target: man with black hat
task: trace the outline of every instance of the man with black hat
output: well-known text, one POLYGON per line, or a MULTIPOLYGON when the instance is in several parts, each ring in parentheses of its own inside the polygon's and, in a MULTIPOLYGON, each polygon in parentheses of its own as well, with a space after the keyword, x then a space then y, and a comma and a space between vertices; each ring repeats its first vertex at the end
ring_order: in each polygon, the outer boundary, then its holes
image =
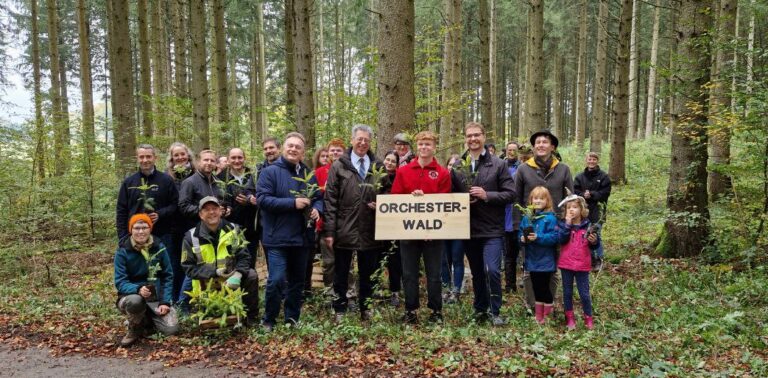
MULTIPOLYGON (((557 137, 548 130, 542 130, 533 134, 530 138, 533 154, 527 161, 521 162, 515 176, 516 193, 520 194, 517 199, 518 205, 527 206, 530 193, 535 187, 542 186, 547 188, 554 204, 560 203, 573 189, 573 181, 569 167, 558 160, 554 153, 559 143, 557 137)), ((534 308, 535 301, 529 275, 525 272, 523 277, 523 281, 526 295, 526 302, 530 309, 534 308)), ((551 289, 553 294, 557 292, 558 276, 552 274, 551 289)))
POLYGON ((200 221, 197 226, 186 232, 183 240, 182 265, 187 276, 192 279, 192 289, 204 287, 208 280, 213 279, 217 284, 226 285, 232 289, 242 288, 246 293, 242 300, 247 312, 247 323, 251 325, 255 324, 258 317, 258 275, 250 266, 251 257, 246 247, 245 239, 239 226, 222 219, 222 207, 217 197, 213 196, 206 196, 199 201, 198 210, 200 221))

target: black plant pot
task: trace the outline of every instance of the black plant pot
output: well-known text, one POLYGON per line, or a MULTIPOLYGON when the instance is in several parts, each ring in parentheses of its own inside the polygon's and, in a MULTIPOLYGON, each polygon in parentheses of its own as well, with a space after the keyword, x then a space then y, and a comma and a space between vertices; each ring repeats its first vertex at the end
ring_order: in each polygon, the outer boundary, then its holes
POLYGON ((144 286, 149 289, 151 294, 150 295, 146 300, 148 302, 154 302, 158 301, 157 290, 156 285, 152 283, 148 283, 144 286))

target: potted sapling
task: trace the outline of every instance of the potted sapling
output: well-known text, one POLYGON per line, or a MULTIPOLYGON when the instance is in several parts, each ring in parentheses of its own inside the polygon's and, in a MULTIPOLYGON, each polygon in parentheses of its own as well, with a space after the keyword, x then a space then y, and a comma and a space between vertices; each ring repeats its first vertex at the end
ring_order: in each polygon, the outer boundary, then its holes
POLYGON ((472 162, 471 157, 468 153, 464 159, 457 159, 456 163, 452 166, 452 170, 457 172, 460 179, 465 188, 468 192, 473 185, 478 172, 472 170, 472 162))
MULTIPOLYGON (((293 179, 303 184, 303 188, 297 191, 295 190, 290 190, 290 193, 294 195, 297 198, 307 198, 311 200, 320 189, 318 183, 309 183, 315 174, 315 170, 306 172, 303 178, 301 177, 293 177, 293 179)), ((306 223, 306 228, 312 228, 314 223, 311 217, 312 206, 308 206, 303 209, 303 213, 306 223)))
POLYGON ((242 299, 247 294, 242 288, 232 289, 225 285, 216 286, 212 277, 205 285, 195 286, 192 291, 185 292, 190 296, 190 303, 196 306, 196 312, 191 315, 191 319, 197 319, 200 328, 205 329, 220 327, 222 328, 231 325, 241 325, 243 320, 246 316, 246 311, 242 299))
POLYGON ((147 265, 148 273, 147 278, 147 282, 144 286, 150 290, 150 296, 145 300, 148 302, 154 302, 158 301, 157 288, 156 284, 157 282, 157 274, 161 269, 160 262, 156 259, 161 253, 165 251, 165 248, 161 248, 159 251, 151 255, 149 253, 146 249, 142 249, 141 253, 144 257, 147 265))
POLYGON ((532 204, 524 207, 518 204, 513 205, 521 212, 521 216, 525 216, 530 220, 530 224, 521 231, 526 240, 526 242, 531 234, 536 233, 533 225, 533 221, 542 217, 542 215, 537 215, 535 206, 532 204))

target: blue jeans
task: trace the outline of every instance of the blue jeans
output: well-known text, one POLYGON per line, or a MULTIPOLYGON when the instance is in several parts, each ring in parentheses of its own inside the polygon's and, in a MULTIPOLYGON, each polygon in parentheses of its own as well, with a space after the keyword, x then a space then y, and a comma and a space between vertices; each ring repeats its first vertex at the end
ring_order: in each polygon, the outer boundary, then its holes
POLYGON ((492 238, 472 238, 466 242, 466 253, 469 263, 473 279, 474 301, 473 305, 476 313, 487 313, 490 306, 490 313, 495 316, 499 315, 502 302, 501 271, 502 257, 504 253, 504 241, 503 237, 496 237, 492 238))
POLYGON ((300 316, 303 294, 303 289, 305 277, 306 263, 310 247, 268 247, 266 251, 269 268, 265 298, 265 311, 263 319, 263 323, 274 325, 280 310, 281 303, 283 301, 285 321, 298 321, 300 316))
POLYGON ((579 272, 566 269, 561 269, 563 291, 564 311, 573 311, 573 283, 575 279, 580 297, 584 315, 588 316, 592 316, 592 305, 589 286, 589 272, 579 272))
POLYGON ((456 292, 460 291, 462 286, 464 273, 464 245, 463 240, 446 240, 445 243, 442 259, 442 282, 444 287, 451 287, 451 274, 453 277, 453 283, 452 290, 456 292))

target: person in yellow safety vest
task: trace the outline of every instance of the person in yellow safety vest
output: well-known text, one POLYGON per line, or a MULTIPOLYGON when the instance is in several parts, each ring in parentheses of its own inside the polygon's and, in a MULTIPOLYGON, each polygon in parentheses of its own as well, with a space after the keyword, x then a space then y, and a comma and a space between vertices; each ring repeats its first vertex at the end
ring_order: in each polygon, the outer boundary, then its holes
POLYGON ((193 289, 201 287, 201 282, 206 282, 213 278, 234 289, 242 287, 246 293, 243 300, 247 313, 247 325, 253 325, 258 324, 258 275, 250 266, 250 254, 242 243, 245 239, 240 236, 240 226, 222 219, 222 208, 218 199, 212 195, 199 200, 198 213, 201 220, 199 224, 185 233, 183 241, 182 266, 187 276, 192 279, 193 289))

